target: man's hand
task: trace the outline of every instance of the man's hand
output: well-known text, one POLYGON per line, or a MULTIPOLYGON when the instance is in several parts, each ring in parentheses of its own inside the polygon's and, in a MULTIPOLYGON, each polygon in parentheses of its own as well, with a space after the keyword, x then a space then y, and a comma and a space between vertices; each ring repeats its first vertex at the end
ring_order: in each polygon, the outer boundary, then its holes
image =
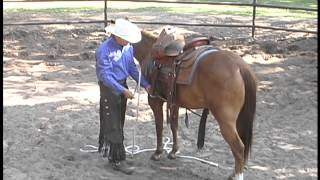
POLYGON ((129 99, 133 99, 134 98, 133 94, 130 90, 126 89, 123 93, 125 97, 129 99))
POLYGON ((149 95, 151 92, 151 86, 146 87, 145 89, 149 95))

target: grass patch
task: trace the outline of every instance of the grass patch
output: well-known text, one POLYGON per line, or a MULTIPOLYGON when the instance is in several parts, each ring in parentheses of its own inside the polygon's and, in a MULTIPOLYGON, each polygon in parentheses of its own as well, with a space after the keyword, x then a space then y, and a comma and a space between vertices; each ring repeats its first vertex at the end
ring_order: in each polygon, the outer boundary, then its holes
MULTIPOLYGON (((317 2, 316 0, 257 0, 257 3, 262 4, 273 5, 288 6, 297 7, 312 8, 316 8, 318 7, 317 2)), ((183 1, 201 2, 222 2, 224 1, 218 0, 180 0, 183 1)), ((254 1, 252 0, 227 0, 227 2, 244 3, 251 3, 254 1)))
MULTIPOLYGON (((206 15, 227 15, 248 16, 252 16, 253 11, 252 7, 232 6, 226 6, 222 5, 216 6, 206 6, 208 5, 199 7, 195 6, 194 5, 191 9, 190 6, 183 6, 175 7, 163 6, 157 7, 153 6, 145 7, 137 7, 137 8, 126 6, 108 8, 108 12, 133 12, 137 13, 142 12, 147 12, 170 13, 175 14, 182 13, 186 13, 206 15)), ((303 18, 317 18, 317 12, 304 11, 300 10, 275 9, 271 8, 257 8, 256 10, 257 16, 262 17, 278 17, 280 13, 282 17, 303 18)))
POLYGON ((252 10, 242 8, 236 9, 235 8, 231 9, 221 10, 213 8, 201 8, 193 7, 195 8, 185 7, 145 7, 141 8, 134 9, 116 8, 109 8, 108 11, 111 12, 132 12, 136 13, 143 12, 155 12, 162 13, 181 14, 187 13, 190 14, 201 14, 214 15, 218 15, 225 14, 234 15, 251 16, 252 12, 252 10))
POLYGON ((317 18, 317 12, 313 12, 300 10, 296 10, 278 9, 272 9, 272 11, 271 12, 269 8, 257 8, 256 12, 257 14, 257 16, 266 17, 279 17, 279 14, 281 14, 281 17, 285 17, 300 18, 306 18, 304 19, 313 18, 317 18))
MULTIPOLYGON (((252 7, 238 6, 212 5, 199 5, 175 4, 153 3, 148 3, 120 2, 110 1, 108 5, 108 12, 130 12, 137 13, 150 12, 169 13, 176 14, 183 13, 187 13, 203 15, 229 15, 248 16, 252 16, 252 7)), ((4 12, 8 13, 21 12, 44 13, 84 13, 88 12, 95 13, 103 13, 103 7, 96 6, 98 7, 57 7, 19 8, 5 9, 4 12)), ((317 12, 297 10, 277 9, 271 8, 257 8, 256 12, 258 17, 278 17, 280 13, 282 17, 303 18, 317 18, 317 12)), ((287 0, 285 5, 297 4, 300 2, 310 6, 316 4, 311 0, 287 0)), ((265 1, 267 0, 262 0, 258 2, 260 3, 268 2, 268 4, 275 4, 276 2, 275 0, 265 1)), ((279 3, 284 2, 284 1, 276 1, 279 3)), ((232 0, 231 1, 238 2, 240 1, 232 0)))
POLYGON ((73 8, 40 8, 42 9, 36 8, 16 8, 8 9, 4 10, 4 12, 9 13, 22 12, 39 13, 79 13, 84 12, 82 13, 89 12, 103 12, 103 8, 87 7, 78 7, 73 8))

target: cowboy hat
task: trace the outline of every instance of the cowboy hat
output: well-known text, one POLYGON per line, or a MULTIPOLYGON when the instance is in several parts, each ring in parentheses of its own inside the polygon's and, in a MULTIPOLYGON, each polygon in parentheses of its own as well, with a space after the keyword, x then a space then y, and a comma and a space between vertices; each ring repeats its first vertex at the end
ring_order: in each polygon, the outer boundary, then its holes
POLYGON ((141 39, 141 32, 139 28, 134 24, 127 20, 123 19, 119 18, 121 19, 116 19, 115 24, 112 24, 106 27, 105 29, 107 33, 110 33, 115 35, 131 43, 136 43, 140 41, 141 39))

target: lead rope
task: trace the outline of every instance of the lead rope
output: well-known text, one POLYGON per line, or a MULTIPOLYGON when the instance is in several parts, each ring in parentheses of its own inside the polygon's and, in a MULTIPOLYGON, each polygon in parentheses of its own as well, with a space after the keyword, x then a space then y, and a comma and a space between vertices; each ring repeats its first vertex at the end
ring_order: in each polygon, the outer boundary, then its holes
POLYGON ((136 124, 138 123, 139 113, 140 95, 141 79, 141 68, 139 64, 135 58, 134 59, 138 68, 139 76, 138 83, 134 91, 134 96, 137 91, 138 95, 137 103, 136 114, 136 122, 134 123, 133 134, 133 139, 131 149, 131 157, 133 158, 135 148, 136 149, 138 149, 138 146, 135 145, 135 134, 136 124))
MULTIPOLYGON (((133 94, 136 95, 134 94, 138 93, 138 99, 136 113, 136 121, 133 128, 133 134, 132 145, 126 146, 125 149, 126 153, 130 155, 131 155, 132 159, 134 155, 137 154, 144 152, 151 151, 155 151, 156 149, 157 148, 147 149, 141 149, 140 151, 140 147, 137 145, 135 145, 135 134, 136 124, 138 123, 139 113, 140 92, 141 76, 141 69, 139 65, 139 64, 136 63, 139 73, 139 78, 138 83, 136 86, 133 94)), ((177 157, 189 159, 197 160, 203 163, 208 164, 213 166, 218 167, 218 164, 213 162, 209 161, 199 158, 191 156, 177 155, 177 157)), ((98 152, 98 147, 91 145, 86 145, 82 148, 80 148, 80 151, 83 152, 89 152, 93 153, 94 152, 98 152), (92 148, 90 149, 85 149, 87 148, 92 148)), ((172 145, 174 143, 172 142, 171 142, 169 137, 166 137, 166 141, 164 142, 164 146, 163 148, 166 152, 168 155, 172 149, 171 147, 168 147, 168 145, 172 145)))

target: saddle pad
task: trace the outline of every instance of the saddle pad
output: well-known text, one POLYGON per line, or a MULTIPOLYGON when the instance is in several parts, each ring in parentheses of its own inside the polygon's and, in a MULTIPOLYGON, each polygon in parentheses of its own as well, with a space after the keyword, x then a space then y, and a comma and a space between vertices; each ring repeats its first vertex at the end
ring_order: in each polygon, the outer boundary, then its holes
POLYGON ((191 63, 194 65, 184 68, 180 68, 178 73, 176 82, 177 84, 190 85, 194 78, 196 70, 198 65, 201 61, 202 60, 209 54, 213 52, 219 51, 217 49, 211 48, 209 49, 204 50, 206 51, 201 51, 201 52, 197 54, 194 61, 191 61, 195 63, 191 63))
POLYGON ((181 61, 180 68, 187 68, 193 64, 194 64, 198 56, 204 52, 205 51, 209 50, 213 48, 211 45, 206 45, 202 46, 194 47, 186 51, 182 54, 179 56, 177 58, 178 61, 181 61))

